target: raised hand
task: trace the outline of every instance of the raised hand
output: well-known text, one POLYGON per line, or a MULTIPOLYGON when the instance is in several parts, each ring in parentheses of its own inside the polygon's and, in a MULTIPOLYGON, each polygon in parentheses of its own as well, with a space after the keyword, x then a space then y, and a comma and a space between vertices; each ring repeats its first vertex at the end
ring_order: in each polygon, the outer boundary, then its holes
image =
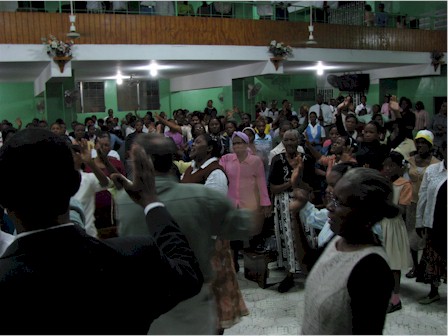
POLYGON ((103 162, 105 165, 107 160, 108 162, 107 154, 100 148, 99 147, 96 151, 98 156, 102 163, 103 162))
POLYGON ((398 104, 397 97, 394 95, 392 95, 389 102, 389 108, 393 111, 399 111, 400 109, 399 102, 398 104))
POLYGON ((143 208, 150 203, 156 202, 158 200, 155 186, 154 167, 151 158, 147 156, 142 147, 136 144, 133 144, 130 152, 133 168, 133 181, 128 180, 127 178, 120 174, 113 173, 111 178, 119 190, 122 186, 134 202, 142 206, 143 208))
POLYGON ((19 130, 22 126, 22 121, 20 117, 17 117, 16 120, 15 119, 17 126, 18 124, 18 128, 19 130))
POLYGON ((349 162, 352 160, 353 156, 353 147, 347 146, 343 146, 343 149, 342 153, 340 157, 340 161, 343 162, 349 162))
POLYGON ((88 141, 85 139, 81 139, 80 141, 81 153, 80 153, 82 161, 85 163, 89 163, 92 159, 91 154, 91 152, 88 145, 88 141))
POLYGON ((344 101, 340 103, 337 107, 337 113, 340 113, 341 110, 346 108, 350 103, 350 96, 347 96, 344 100, 344 101))

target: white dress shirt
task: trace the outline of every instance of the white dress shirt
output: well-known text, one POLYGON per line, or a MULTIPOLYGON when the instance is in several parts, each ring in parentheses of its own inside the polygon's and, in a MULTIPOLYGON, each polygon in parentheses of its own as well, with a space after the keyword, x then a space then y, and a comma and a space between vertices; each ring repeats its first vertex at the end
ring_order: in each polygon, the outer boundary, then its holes
POLYGON ((0 256, 3 254, 10 244, 14 241, 15 237, 14 235, 7 233, 1 230, 0 231, 0 256))
POLYGON ((260 114, 260 116, 269 117, 273 118, 274 116, 273 112, 267 108, 264 111, 260 112, 259 116, 260 114))
POLYGON ((367 104, 365 105, 361 103, 362 104, 357 105, 355 109, 355 112, 358 117, 359 113, 362 109, 366 109, 367 113, 368 114, 372 114, 372 110, 371 106, 367 104))
MULTIPOLYGON (((121 161, 120 157, 117 151, 113 150, 110 150, 108 154, 108 156, 115 158, 116 158, 116 159, 121 161)), ((92 149, 91 152, 91 156, 92 158, 96 158, 98 155, 96 149, 92 149)))
MULTIPOLYGON (((206 181, 204 185, 209 188, 216 190, 222 194, 227 195, 228 189, 228 182, 226 174, 220 169, 216 169, 211 172, 206 181)), ((203 164, 199 167, 196 166, 196 162, 193 160, 191 161, 192 175, 200 169, 204 169, 210 164, 215 161, 220 161, 214 157, 209 159, 203 164)))
POLYGON ((310 107, 309 112, 309 113, 314 112, 316 113, 318 118, 320 115, 320 108, 322 109, 323 123, 322 127, 323 126, 327 126, 332 124, 333 122, 333 114, 332 110, 329 105, 325 104, 315 104, 310 107))

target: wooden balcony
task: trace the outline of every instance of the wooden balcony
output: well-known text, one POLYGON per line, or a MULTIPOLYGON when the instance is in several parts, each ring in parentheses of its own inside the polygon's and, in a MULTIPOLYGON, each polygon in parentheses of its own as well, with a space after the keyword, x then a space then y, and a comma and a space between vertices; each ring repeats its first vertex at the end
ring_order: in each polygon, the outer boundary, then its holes
MULTIPOLYGON (((268 21, 242 19, 191 17, 104 14, 76 14, 76 27, 81 36, 75 44, 176 44, 199 45, 267 46, 272 39, 280 40, 294 47, 301 48, 308 47, 304 43, 308 38, 308 23, 302 22, 268 21)), ((444 52, 448 49, 446 31, 435 31, 412 29, 383 28, 315 23, 313 33, 318 44, 314 46, 320 48, 428 52, 438 50, 444 52)), ((53 34, 62 40, 69 30, 69 15, 64 13, 4 12, 0 12, 0 44, 41 44, 41 38, 53 34)))

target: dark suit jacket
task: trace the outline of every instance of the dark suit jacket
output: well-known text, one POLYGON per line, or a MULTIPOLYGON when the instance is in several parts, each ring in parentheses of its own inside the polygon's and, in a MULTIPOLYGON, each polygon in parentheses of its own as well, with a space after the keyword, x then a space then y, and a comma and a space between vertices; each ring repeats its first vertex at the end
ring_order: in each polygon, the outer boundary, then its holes
POLYGON ((146 334, 153 320, 173 307, 180 301, 197 294, 201 288, 203 280, 197 261, 184 236, 164 208, 155 208, 148 213, 146 220, 151 232, 151 237, 137 237, 117 238, 101 241, 90 236, 77 226, 70 226, 37 232, 20 238, 11 245, 0 259, 0 291, 2 298, 0 313, 3 322, 0 328, 1 334, 146 334))

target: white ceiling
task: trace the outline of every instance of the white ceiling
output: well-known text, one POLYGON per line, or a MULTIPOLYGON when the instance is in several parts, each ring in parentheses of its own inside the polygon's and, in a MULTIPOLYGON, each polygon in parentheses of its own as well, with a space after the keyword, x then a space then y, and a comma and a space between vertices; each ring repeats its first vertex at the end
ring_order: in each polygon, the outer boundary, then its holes
MULTIPOLYGON (((125 80, 131 76, 139 79, 150 78, 149 67, 151 60, 156 60, 159 68, 157 77, 165 79, 180 79, 187 82, 191 80, 188 76, 210 73, 212 77, 231 73, 231 79, 270 73, 292 75, 297 75, 316 71, 315 66, 319 60, 326 67, 325 74, 333 73, 362 72, 377 69, 397 68, 402 66, 430 64, 430 53, 352 50, 344 49, 294 48, 294 56, 282 62, 282 67, 277 72, 269 61, 270 56, 266 47, 165 45, 75 45, 73 52, 75 56, 70 63, 76 80, 102 80, 115 79, 119 70, 125 80)), ((52 61, 46 54, 41 45, 0 45, 0 82, 33 82, 52 61)))
MULTIPOLYGON (((72 67, 76 80, 103 80, 116 78, 117 69, 120 69, 125 79, 132 74, 134 78, 150 78, 148 68, 148 61, 136 60, 116 61, 107 60, 103 61, 72 61, 72 67)), ((241 66, 249 65, 259 61, 234 61, 212 60, 170 60, 166 61, 161 60, 157 61, 159 66, 158 77, 168 79, 226 69, 241 66)), ((35 62, 0 62, 0 82, 27 82, 34 81, 44 69, 48 65, 48 61, 39 61, 35 62)), ((350 62, 326 62, 323 64, 333 69, 324 71, 327 73, 334 72, 348 72, 387 68, 408 65, 407 63, 372 63, 350 62)), ((283 62, 283 74, 292 75, 304 74, 314 70, 308 68, 316 66, 316 62, 306 61, 297 61, 293 60, 283 62)))

